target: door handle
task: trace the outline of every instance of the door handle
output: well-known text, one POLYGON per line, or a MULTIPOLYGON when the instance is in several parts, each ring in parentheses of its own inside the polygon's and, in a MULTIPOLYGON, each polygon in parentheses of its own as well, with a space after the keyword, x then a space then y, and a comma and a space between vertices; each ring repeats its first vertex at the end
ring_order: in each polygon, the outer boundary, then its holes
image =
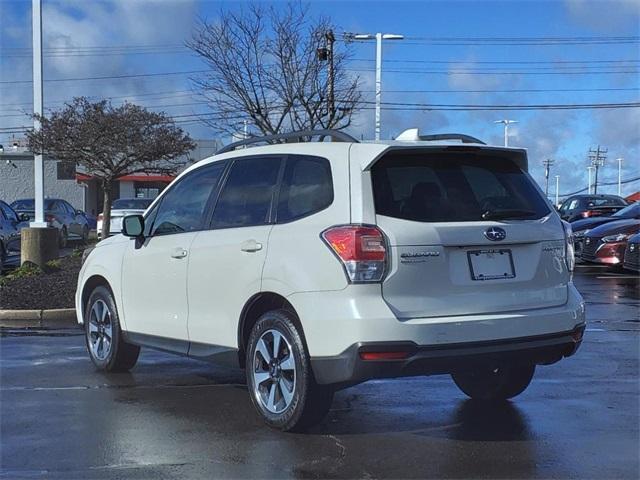
POLYGON ((188 255, 188 251, 184 248, 178 247, 179 248, 175 248, 171 254, 172 259, 173 258, 180 259, 185 257, 188 255))
POLYGON ((245 252, 254 252, 258 251, 262 249, 262 244, 252 239, 253 240, 248 240, 242 243, 241 246, 241 250, 245 252))

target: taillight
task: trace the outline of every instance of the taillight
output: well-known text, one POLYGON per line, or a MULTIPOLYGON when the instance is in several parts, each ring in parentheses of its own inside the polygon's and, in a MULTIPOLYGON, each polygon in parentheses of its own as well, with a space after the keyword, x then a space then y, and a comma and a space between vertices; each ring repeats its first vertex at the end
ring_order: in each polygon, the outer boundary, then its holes
POLYGON ((55 221, 55 217, 52 215, 49 214, 45 215, 45 222, 50 223, 54 222, 55 221))
POLYGON ((376 226, 356 225, 330 227, 322 233, 322 238, 342 263, 349 281, 353 283, 380 282, 384 277, 386 266, 386 244, 384 236, 376 226))
POLYGON ((592 216, 594 212, 588 210, 583 212, 582 211, 581 216, 584 218, 588 218, 592 216))

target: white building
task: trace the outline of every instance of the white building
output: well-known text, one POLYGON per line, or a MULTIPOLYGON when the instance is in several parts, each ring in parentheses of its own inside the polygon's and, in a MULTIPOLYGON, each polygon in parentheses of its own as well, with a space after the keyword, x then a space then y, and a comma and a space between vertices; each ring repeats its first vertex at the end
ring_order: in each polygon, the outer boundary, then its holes
MULTIPOLYGON (((49 157, 44 158, 44 192, 46 198, 60 198, 68 201, 71 205, 92 215, 96 215, 102 212, 103 198, 103 190, 98 181, 72 164, 65 164, 49 157)), ((0 151, 0 200, 10 203, 18 199, 34 198, 34 156, 22 146, 5 148, 0 151)), ((154 198, 172 181, 172 176, 141 173, 122 177, 117 181, 112 194, 112 199, 136 197, 154 198)), ((222 144, 217 140, 195 140, 197 147, 181 160, 185 167, 214 154, 222 144)))

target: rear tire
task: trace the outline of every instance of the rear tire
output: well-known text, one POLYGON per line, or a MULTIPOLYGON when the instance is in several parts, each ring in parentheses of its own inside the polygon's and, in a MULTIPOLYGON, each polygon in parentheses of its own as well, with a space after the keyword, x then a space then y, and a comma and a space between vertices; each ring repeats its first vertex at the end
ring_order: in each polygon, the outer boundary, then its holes
POLYGON ((333 400, 333 390, 330 386, 318 385, 313 374, 308 353, 305 347, 301 331, 296 325, 294 316, 286 310, 274 310, 262 315, 252 329, 246 350, 246 373, 249 392, 255 408, 269 426, 284 431, 301 431, 321 421, 327 413, 333 400))
POLYGON ((460 390, 472 399, 491 401, 498 401, 512 398, 522 393, 529 385, 533 377, 535 370, 535 365, 528 366, 500 367, 494 369, 488 368, 479 369, 472 372, 462 372, 452 374, 452 378, 460 390))
POLYGON ((85 307, 84 321, 86 345, 90 357, 97 369, 109 372, 126 372, 135 366, 140 352, 140 347, 126 342, 123 337, 115 302, 109 289, 104 286, 98 286, 93 290, 85 307))
POLYGON ((66 228, 67 227, 62 227, 60 231, 59 240, 59 248, 66 248, 68 241, 68 234, 66 228))

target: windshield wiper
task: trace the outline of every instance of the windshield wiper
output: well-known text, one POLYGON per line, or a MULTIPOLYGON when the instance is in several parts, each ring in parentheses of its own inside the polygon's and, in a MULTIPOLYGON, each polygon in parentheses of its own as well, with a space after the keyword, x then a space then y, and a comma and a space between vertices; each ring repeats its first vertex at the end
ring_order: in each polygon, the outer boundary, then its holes
POLYGON ((520 209, 497 209, 495 210, 488 210, 483 213, 481 217, 485 220, 498 219, 517 219, 525 217, 537 216, 537 212, 532 210, 520 209))

